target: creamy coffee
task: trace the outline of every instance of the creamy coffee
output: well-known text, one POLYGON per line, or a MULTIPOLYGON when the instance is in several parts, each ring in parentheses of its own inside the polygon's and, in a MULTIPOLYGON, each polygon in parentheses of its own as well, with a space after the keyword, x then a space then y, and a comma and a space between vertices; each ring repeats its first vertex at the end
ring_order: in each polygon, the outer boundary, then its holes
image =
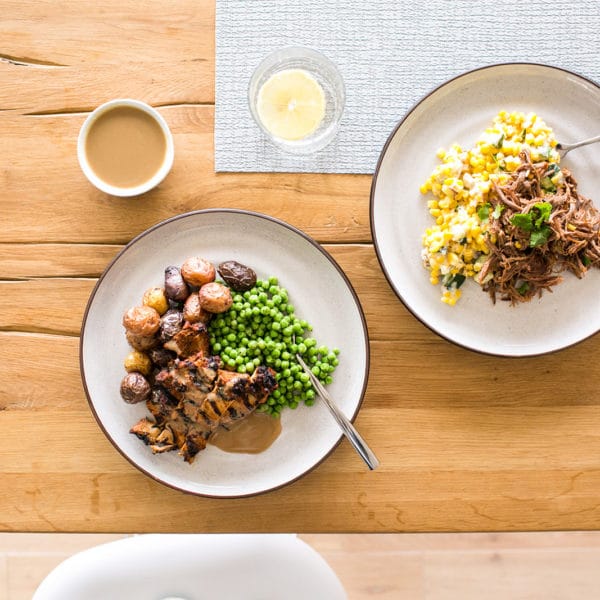
POLYGON ((140 109, 129 106, 116 106, 103 113, 93 121, 88 131, 85 146, 85 153, 89 165, 96 175, 106 183, 119 188, 133 188, 150 180, 157 172, 165 160, 167 141, 161 127, 151 115, 140 109))

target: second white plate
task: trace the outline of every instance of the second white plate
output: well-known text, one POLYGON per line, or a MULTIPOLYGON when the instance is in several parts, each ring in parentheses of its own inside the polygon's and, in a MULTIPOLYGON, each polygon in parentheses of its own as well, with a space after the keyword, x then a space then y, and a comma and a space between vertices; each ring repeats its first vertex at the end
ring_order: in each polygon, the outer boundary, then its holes
MULTIPOLYGON (((435 90, 412 109, 391 134, 383 149, 373 180, 371 195, 371 228, 379 260, 388 280, 399 297, 414 315, 434 331, 449 340, 473 350, 504 356, 527 356, 558 350, 585 339, 600 330, 600 311, 597 306, 600 295, 600 270, 592 269, 582 281, 566 272, 563 282, 541 298, 515 307, 500 301, 494 305, 474 281, 466 281, 460 301, 453 308, 440 302, 440 288, 430 284, 428 273, 421 261, 421 235, 431 222, 426 199, 418 189, 439 162, 436 156, 436 149, 458 143, 466 149, 471 146, 500 110, 535 112, 553 129, 558 140, 568 142, 584 139, 600 132, 600 86, 580 76, 554 67, 532 64, 503 64, 472 71, 451 80, 435 90)), ((579 191, 600 205, 600 144, 572 151, 563 162, 572 172, 579 184, 579 191)))

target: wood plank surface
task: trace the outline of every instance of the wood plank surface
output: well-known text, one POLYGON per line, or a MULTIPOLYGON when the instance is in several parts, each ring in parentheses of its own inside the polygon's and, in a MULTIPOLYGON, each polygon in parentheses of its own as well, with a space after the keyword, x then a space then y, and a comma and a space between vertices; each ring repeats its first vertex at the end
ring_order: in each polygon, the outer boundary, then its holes
POLYGON ((295 531, 430 531, 600 528, 600 395, 597 384, 600 336, 549 356, 514 360, 475 354, 444 341, 415 319, 392 292, 378 265, 369 230, 369 176, 309 174, 215 174, 213 160, 214 83, 214 1, 182 0, 173 3, 100 0, 41 2, 4 2, 0 33, 0 321, 0 527, 4 531, 295 531), (297 226, 324 244, 348 275, 363 305, 371 339, 371 374, 358 425, 381 459, 381 469, 368 474, 345 440, 320 467, 289 487, 254 498, 221 501, 184 495, 148 479, 128 463, 105 438, 89 410, 79 377, 78 337, 87 299, 101 272, 127 242, 157 221, 191 210, 216 207, 241 208, 267 213, 297 226), (174 133, 176 158, 172 172, 158 188, 138 199, 116 199, 91 188, 78 166, 75 149, 78 131, 87 113, 106 99, 130 95, 157 105, 174 133))

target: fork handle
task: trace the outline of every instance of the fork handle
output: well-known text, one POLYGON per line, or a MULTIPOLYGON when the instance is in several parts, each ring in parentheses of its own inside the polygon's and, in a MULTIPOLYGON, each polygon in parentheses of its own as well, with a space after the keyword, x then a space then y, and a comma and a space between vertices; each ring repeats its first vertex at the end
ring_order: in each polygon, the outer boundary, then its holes
POLYGON ((563 156, 568 152, 573 149, 595 143, 600 141, 600 135, 594 137, 574 143, 569 144, 565 143, 558 143, 556 147, 559 150, 563 151, 561 156, 563 156))
POLYGON ((376 469, 379 465, 379 461, 368 445, 352 424, 337 406, 329 402, 327 398, 320 396, 336 420, 349 441, 366 463, 370 470, 376 469))

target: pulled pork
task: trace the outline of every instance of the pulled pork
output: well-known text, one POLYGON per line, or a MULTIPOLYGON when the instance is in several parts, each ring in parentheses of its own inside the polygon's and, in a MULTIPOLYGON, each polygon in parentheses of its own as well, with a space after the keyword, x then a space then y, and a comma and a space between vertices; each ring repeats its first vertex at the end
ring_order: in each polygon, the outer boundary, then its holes
POLYGON ((577 182, 566 168, 562 168, 562 182, 555 185, 551 179, 559 170, 557 165, 545 161, 533 163, 528 153, 524 150, 520 155, 522 163, 511 175, 510 181, 504 185, 493 184, 489 196, 489 224, 487 241, 490 253, 478 276, 479 281, 495 303, 497 296, 514 304, 529 301, 562 281, 561 273, 567 269, 581 279, 590 267, 600 267, 600 213, 589 199, 577 193, 577 182), (515 215, 530 215, 515 218, 515 215))

